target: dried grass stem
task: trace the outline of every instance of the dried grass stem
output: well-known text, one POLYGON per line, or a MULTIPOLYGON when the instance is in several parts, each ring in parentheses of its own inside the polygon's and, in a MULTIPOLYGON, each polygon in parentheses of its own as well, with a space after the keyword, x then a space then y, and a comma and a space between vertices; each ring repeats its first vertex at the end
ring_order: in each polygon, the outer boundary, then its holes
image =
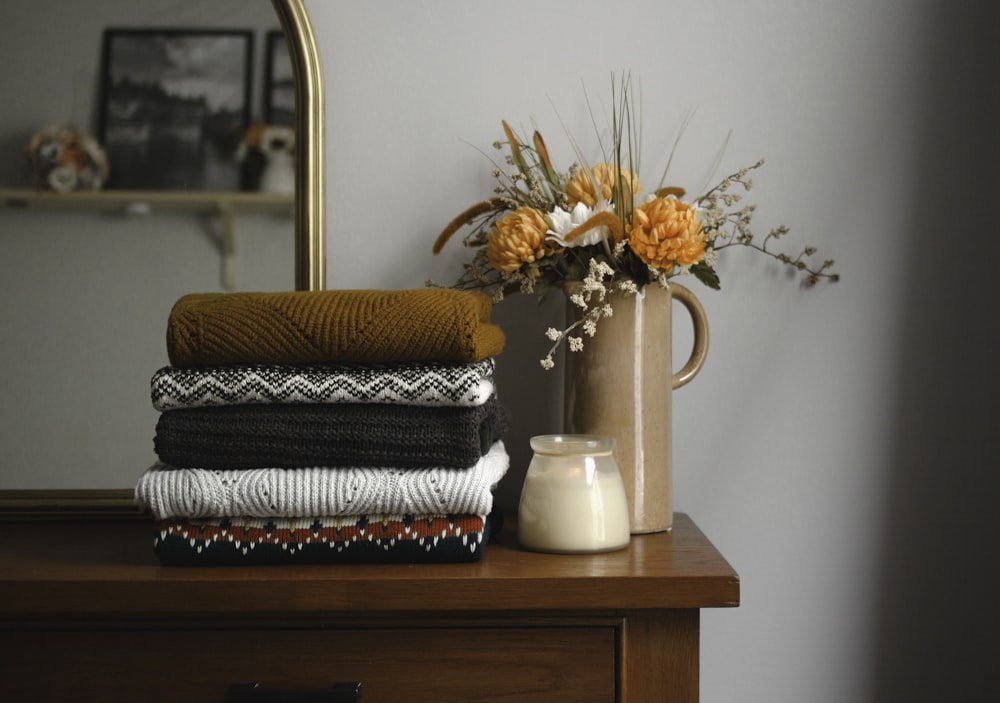
POLYGON ((468 208, 453 219, 437 237, 432 247, 433 254, 439 254, 447 242, 458 230, 478 217, 507 207, 501 198, 492 198, 485 201, 480 202, 468 208))

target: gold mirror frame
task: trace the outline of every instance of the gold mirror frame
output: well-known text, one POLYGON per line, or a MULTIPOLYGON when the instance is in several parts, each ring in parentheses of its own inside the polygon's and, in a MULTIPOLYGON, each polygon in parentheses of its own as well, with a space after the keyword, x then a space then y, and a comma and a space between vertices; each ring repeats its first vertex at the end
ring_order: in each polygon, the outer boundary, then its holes
MULTIPOLYGON (((280 22, 288 46, 295 83, 296 125, 297 146, 295 192, 295 289, 300 290, 321 290, 325 288, 325 234, 324 107, 322 85, 322 68, 314 32, 303 0, 271 0, 280 22)), ((96 517, 134 517, 141 514, 133 499, 133 488, 121 489, 28 489, 0 490, 0 519, 96 517)))
POLYGON ((315 36, 305 6, 305 0, 271 0, 281 23, 289 49, 295 83, 297 151, 295 193, 296 270, 295 280, 296 290, 322 290, 325 286, 325 208, 324 131, 325 122, 322 80, 322 68, 315 36))

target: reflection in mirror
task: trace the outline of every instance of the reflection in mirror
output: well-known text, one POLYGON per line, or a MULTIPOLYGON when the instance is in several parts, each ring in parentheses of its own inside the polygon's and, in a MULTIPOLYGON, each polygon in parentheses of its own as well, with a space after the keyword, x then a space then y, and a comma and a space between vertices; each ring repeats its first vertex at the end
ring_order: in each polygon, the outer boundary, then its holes
MULTIPOLYGON (((97 200, 75 193, 38 199, 5 197, 0 209, 0 228, 5 252, 0 262, 4 293, 0 298, 0 363, 4 367, 5 402, 0 413, 0 438, 5 456, 0 468, 0 490, 130 489, 153 460, 152 439, 156 418, 148 393, 151 373, 167 363, 164 336, 169 309, 177 298, 192 291, 287 290, 293 287, 323 287, 311 254, 322 253, 322 211, 308 201, 323 181, 315 159, 301 157, 296 164, 294 213, 290 197, 275 201, 243 194, 231 200, 158 193, 143 198, 118 200, 106 189, 97 200)), ((307 23, 296 0, 165 0, 81 2, 77 0, 5 0, 5 21, 0 27, 0 91, 19 99, 8 102, 0 135, 0 189, 27 189, 24 146, 31 133, 47 124, 68 122, 94 134, 98 131, 102 35, 108 27, 219 28, 252 30, 254 41, 250 104, 252 119, 262 119, 267 33, 307 23)), ((291 45, 292 61, 300 60, 303 48, 291 45)), ((313 135, 305 135, 306 148, 315 149, 313 135)), ((296 85, 296 106, 303 104, 296 85)), ((296 65, 297 84, 303 70, 296 65)))

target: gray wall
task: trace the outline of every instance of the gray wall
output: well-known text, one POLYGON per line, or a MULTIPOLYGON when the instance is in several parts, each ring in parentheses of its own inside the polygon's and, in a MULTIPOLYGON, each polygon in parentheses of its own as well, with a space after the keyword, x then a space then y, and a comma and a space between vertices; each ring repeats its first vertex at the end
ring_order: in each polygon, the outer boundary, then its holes
MULTIPOLYGON (((977 559, 992 559, 997 465, 986 439, 996 425, 994 356, 997 326, 990 274, 997 248, 990 206, 995 199, 997 142, 996 51, 986 45, 997 18, 982 4, 903 0, 801 1, 670 0, 457 2, 445 0, 310 3, 326 64, 330 286, 398 287, 454 278, 465 253, 459 245, 432 259, 429 244, 452 215, 490 192, 489 146, 501 136, 500 119, 529 127, 534 117, 560 162, 572 160, 556 111, 585 148, 595 148, 581 83, 594 101, 606 101, 611 73, 629 69, 643 82, 644 168, 657 172, 684 113, 696 109, 673 166, 674 180, 698 189, 729 129, 734 131, 723 161, 728 170, 767 157, 752 192, 759 232, 784 222, 794 242, 813 244, 838 261, 842 283, 804 291, 764 260, 738 252, 723 263, 721 293, 690 283, 707 309, 713 332, 709 359, 701 375, 674 395, 675 506, 693 517, 742 575, 742 606, 703 614, 702 698, 710 703, 823 703, 992 699, 983 687, 992 669, 981 661, 996 650, 994 633, 974 645, 998 613, 977 559)), ((515 411, 509 444, 516 463, 501 493, 515 500, 530 435, 558 429, 558 378, 538 368, 550 311, 522 302, 496 310, 512 341, 500 360, 500 390, 515 411)))

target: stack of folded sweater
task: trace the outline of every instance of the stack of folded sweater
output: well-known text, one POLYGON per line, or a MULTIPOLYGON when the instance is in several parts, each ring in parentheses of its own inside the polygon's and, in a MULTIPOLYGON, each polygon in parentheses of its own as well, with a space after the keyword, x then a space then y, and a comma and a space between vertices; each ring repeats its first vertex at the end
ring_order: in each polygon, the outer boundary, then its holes
POLYGON ((502 439, 508 419, 497 398, 493 370, 505 337, 489 320, 491 301, 483 294, 442 289, 362 290, 188 295, 178 301, 169 315, 167 337, 169 365, 152 376, 152 403, 160 412, 153 445, 159 460, 140 477, 135 500, 157 519, 154 551, 165 564, 337 563, 344 562, 465 562, 478 560, 498 519, 493 510, 493 490, 510 464, 502 439))

